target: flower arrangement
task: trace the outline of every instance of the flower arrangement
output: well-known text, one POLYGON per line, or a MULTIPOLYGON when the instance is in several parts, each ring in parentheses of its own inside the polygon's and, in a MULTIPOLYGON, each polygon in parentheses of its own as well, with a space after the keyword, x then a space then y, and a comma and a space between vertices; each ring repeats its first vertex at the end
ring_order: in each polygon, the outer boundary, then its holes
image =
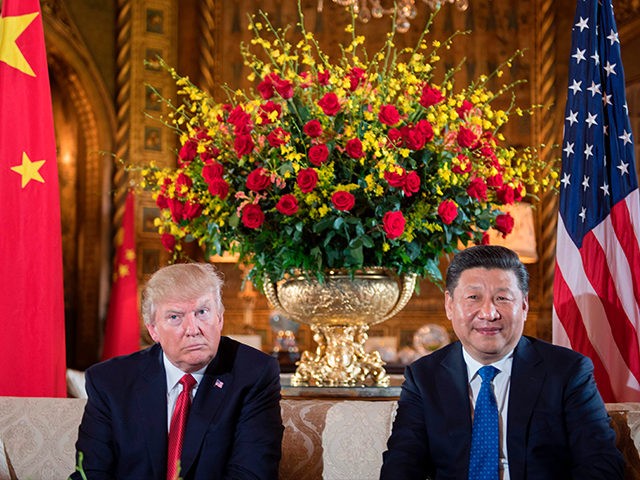
POLYGON ((151 189, 162 214, 156 221, 164 246, 179 253, 182 241, 197 241, 209 254, 237 253, 241 262, 251 266, 249 277, 260 288, 266 273, 272 281, 302 271, 321 280, 328 269, 355 271, 375 266, 441 281, 440 256, 469 243, 486 243, 492 226, 505 236, 513 229, 513 219, 498 208, 536 192, 556 176, 540 175, 543 168, 533 149, 517 150, 507 144, 499 131, 511 115, 532 112, 517 108, 513 99, 508 110, 492 109, 491 102, 512 89, 514 82, 493 93, 488 88, 489 78, 511 65, 511 58, 496 71, 457 91, 454 87, 454 69, 445 73, 441 82, 434 82, 439 50, 452 42, 455 35, 443 42, 425 40, 433 15, 415 49, 396 50, 391 32, 383 49, 370 58, 351 24, 351 43, 343 48, 341 59, 333 64, 322 51, 311 32, 306 31, 300 10, 300 40, 293 46, 288 39, 290 31, 273 28, 266 14, 252 17, 250 25, 254 35, 251 44, 240 47, 256 87, 255 91, 228 91, 229 103, 216 103, 211 96, 165 64, 178 86, 183 102, 172 110, 166 123, 179 133, 181 146, 175 168, 144 168, 144 185, 151 189))

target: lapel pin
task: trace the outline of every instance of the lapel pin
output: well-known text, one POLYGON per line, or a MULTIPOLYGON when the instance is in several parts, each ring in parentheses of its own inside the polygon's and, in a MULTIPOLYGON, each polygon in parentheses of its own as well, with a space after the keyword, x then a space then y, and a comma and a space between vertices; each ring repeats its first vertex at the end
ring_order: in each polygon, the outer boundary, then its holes
POLYGON ((214 385, 214 386, 218 388, 222 388, 224 384, 220 379, 216 379, 214 385))

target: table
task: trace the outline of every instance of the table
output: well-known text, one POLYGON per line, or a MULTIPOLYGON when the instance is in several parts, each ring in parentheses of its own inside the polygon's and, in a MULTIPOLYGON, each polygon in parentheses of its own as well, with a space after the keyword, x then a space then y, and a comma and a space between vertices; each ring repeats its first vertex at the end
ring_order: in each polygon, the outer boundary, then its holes
POLYGON ((396 400, 400 397, 401 386, 403 379, 403 375, 390 375, 391 379, 390 386, 386 387, 372 386, 339 387, 321 386, 291 386, 291 379, 292 374, 284 373, 281 376, 281 393, 283 398, 294 399, 307 399, 320 398, 325 399, 380 400, 396 400))

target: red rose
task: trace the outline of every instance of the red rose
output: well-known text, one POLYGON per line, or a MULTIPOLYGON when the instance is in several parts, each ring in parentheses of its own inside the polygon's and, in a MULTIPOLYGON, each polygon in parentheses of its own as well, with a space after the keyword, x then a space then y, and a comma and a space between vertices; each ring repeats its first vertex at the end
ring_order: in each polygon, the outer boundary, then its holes
POLYGON ((306 123, 303 127, 303 132, 310 137, 313 138, 319 137, 323 132, 322 125, 317 119, 313 119, 306 123))
POLYGON ((237 135, 247 134, 251 129, 251 119, 250 115, 243 110, 241 106, 238 106, 229 113, 228 122, 234 126, 234 134, 237 135))
POLYGON ((423 120, 418 121, 415 128, 424 136, 426 142, 430 142, 433 139, 434 135, 433 127, 429 121, 423 119, 423 120))
POLYGON ((206 165, 202 168, 202 175, 205 181, 209 183, 213 180, 222 178, 224 171, 223 165, 218 162, 214 162, 206 165))
POLYGON ((414 127, 406 126, 400 130, 402 134, 403 140, 404 145, 411 150, 417 151, 423 148, 426 142, 426 138, 421 131, 414 127))
POLYGON ((276 209, 281 213, 285 215, 291 215, 295 214, 298 210, 298 200, 294 195, 290 194, 284 194, 280 199, 276 205, 276 209))
POLYGON ((503 179, 502 175, 498 173, 487 178, 487 185, 491 187, 497 188, 502 186, 503 184, 503 179))
POLYGON ((318 72, 318 84, 322 86, 324 86, 328 85, 330 77, 330 73, 328 70, 324 70, 326 71, 318 72))
POLYGON ((462 174, 470 172, 472 168, 472 164, 467 156, 463 154, 458 154, 456 158, 458 163, 453 165, 452 171, 457 174, 462 174))
POLYGON ((438 206, 438 214, 443 222, 443 223, 447 225, 451 224, 458 214, 457 207, 454 201, 450 200, 445 200, 438 206))
POLYGON ((406 175, 404 179, 403 190, 406 196, 409 197, 414 193, 418 192, 420 189, 421 181, 419 175, 415 171, 411 171, 406 175))
POLYGON ((180 173, 177 178, 175 182, 175 187, 176 195, 183 197, 187 194, 188 190, 190 190, 193 184, 192 179, 184 173, 180 173))
POLYGON ((224 179, 220 178, 214 178, 208 182, 208 191, 214 196, 218 196, 222 200, 224 200, 228 194, 229 190, 229 185, 224 179))
POLYGON ((331 200, 333 204, 337 210, 348 211, 352 209, 355 204, 355 198, 350 192, 344 191, 337 191, 332 195, 331 200))
POLYGON ((469 196, 478 200, 483 200, 483 201, 487 199, 487 185, 484 180, 478 177, 473 177, 469 185, 466 190, 469 196))
POLYGON ((462 104, 460 107, 456 108, 456 112, 458 113, 459 117, 464 118, 467 113, 473 108, 473 104, 467 100, 463 100, 462 104))
POLYGON ((496 158, 494 150, 491 146, 487 144, 483 144, 480 148, 480 152, 482 156, 483 156, 490 160, 495 160, 496 158))
POLYGON ((258 92, 262 98, 266 100, 272 98, 275 92, 273 86, 273 85, 270 81, 264 80, 258 84, 257 88, 258 92))
POLYGON ((244 134, 236 137, 234 141, 234 148, 237 156, 240 158, 245 155, 250 154, 253 150, 255 146, 252 137, 248 134, 244 134))
POLYGON ((395 147, 398 147, 402 145, 402 134, 399 129, 393 128, 387 132, 387 134, 388 140, 391 145, 395 147))
POLYGON ((270 186, 271 182, 270 175, 264 168, 260 167, 252 171, 247 177, 246 181, 246 185, 248 189, 255 192, 259 192, 266 189, 270 186))
POLYGON ((349 72, 348 76, 350 83, 350 91, 354 91, 359 85, 365 76, 365 70, 359 67, 355 67, 349 72))
POLYGON ((168 199, 165 195, 161 194, 159 194, 156 200, 156 205, 161 209, 165 209, 169 208, 169 204, 168 199))
POLYGON ((401 236, 404 231, 406 223, 405 219, 401 211, 389 211, 384 214, 383 219, 383 228, 388 238, 392 240, 401 236))
POLYGON ((195 138, 199 140, 209 141, 211 138, 205 129, 198 127, 197 126, 196 131, 195 138))
POLYGON ((354 159, 359 159, 365 156, 365 154, 362 148, 362 143, 359 138, 355 138, 348 141, 345 146, 345 150, 350 157, 354 159))
POLYGON ((167 201, 173 222, 180 223, 183 219, 184 204, 180 200, 173 198, 168 198, 167 201))
POLYGON ((319 105, 323 111, 325 115, 333 116, 340 111, 340 104, 337 96, 334 92, 329 92, 324 95, 318 102, 318 106, 319 105))
POLYGON ((179 163, 180 166, 184 166, 191 162, 195 157, 197 153, 197 149, 198 143, 196 139, 190 138, 185 143, 181 148, 178 155, 179 163))
POLYGON ((280 118, 282 108, 280 104, 277 104, 271 101, 269 101, 264 104, 260 106, 260 111, 259 115, 262 120, 263 124, 268 124, 273 123, 272 116, 272 112, 276 112, 275 120, 276 119, 280 118))
POLYGON ((308 193, 312 191, 315 187, 318 181, 318 176, 316 171, 312 168, 307 168, 299 171, 297 178, 297 183, 300 189, 304 193, 308 193))
POLYGON ((310 162, 314 165, 319 166, 325 162, 328 159, 329 153, 328 147, 324 144, 319 144, 311 147, 308 152, 308 158, 310 162))
POLYGON ((460 146, 463 147, 473 148, 477 141, 477 136, 472 130, 465 127, 461 127, 457 135, 457 141, 460 146))
POLYGON ((246 204, 242 210, 242 217, 241 219, 244 226, 248 228, 255 229, 259 228, 263 224, 265 216, 259 205, 255 204, 246 204))
POLYGON ((526 190, 524 186, 520 184, 515 187, 514 188, 514 200, 517 202, 521 201, 526 193, 526 190))
POLYGON ((495 222, 495 229, 502 233, 503 238, 513 230, 514 224, 514 220, 509 213, 504 213, 506 214, 501 214, 496 217, 495 222))
POLYGON ((201 153, 201 159, 203 163, 208 164, 218 157, 220 153, 220 150, 216 147, 210 146, 212 147, 208 147, 205 151, 201 153))
POLYGON ((168 233, 163 233, 161 236, 161 242, 165 249, 167 249, 170 253, 174 250, 176 244, 176 240, 174 236, 168 233))
POLYGON ((397 109, 394 105, 382 105, 379 111, 378 118, 381 123, 391 126, 395 125, 399 122, 400 118, 399 113, 397 109))
POLYGON ((510 204, 514 203, 515 197, 515 192, 513 188, 507 185, 502 185, 496 193, 498 201, 503 204, 510 204))
POLYGON ((278 147, 285 144, 289 141, 291 134, 280 127, 278 127, 273 130, 267 135, 267 140, 269 144, 273 147, 278 147))
POLYGON ((395 188, 399 188, 403 187, 405 180, 405 170, 402 168, 400 173, 397 172, 397 170, 393 171, 384 171, 384 177, 390 186, 395 188))
POLYGON ((187 201, 184 206, 183 211, 183 215, 184 219, 189 220, 199 217, 201 215, 203 208, 201 204, 195 202, 187 201))
POLYGON ((433 105, 440 103, 444 98, 442 92, 438 88, 432 87, 425 83, 422 90, 422 94, 419 102, 422 106, 426 108, 433 105))
POLYGON ((277 75, 273 73, 270 73, 258 84, 257 89, 260 95, 263 99, 267 100, 273 97, 274 93, 273 76, 277 77, 277 75))
POLYGON ((486 231, 482 233, 482 237, 479 243, 482 245, 489 245, 490 243, 490 236, 486 231))
POLYGON ((293 97, 293 84, 291 81, 277 77, 274 81, 274 87, 277 93, 285 100, 289 99, 293 97))

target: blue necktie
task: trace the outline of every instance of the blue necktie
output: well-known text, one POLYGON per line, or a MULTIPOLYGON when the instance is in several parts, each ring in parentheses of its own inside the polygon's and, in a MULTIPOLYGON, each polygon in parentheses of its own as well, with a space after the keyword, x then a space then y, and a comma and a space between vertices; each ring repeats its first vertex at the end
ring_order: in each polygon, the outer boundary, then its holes
POLYGON ((485 366, 479 369, 478 373, 482 379, 481 387, 476 402, 474 416, 469 467, 469 480, 498 480, 499 476, 499 424, 497 404, 492 388, 491 383, 499 370, 492 366, 485 366))

